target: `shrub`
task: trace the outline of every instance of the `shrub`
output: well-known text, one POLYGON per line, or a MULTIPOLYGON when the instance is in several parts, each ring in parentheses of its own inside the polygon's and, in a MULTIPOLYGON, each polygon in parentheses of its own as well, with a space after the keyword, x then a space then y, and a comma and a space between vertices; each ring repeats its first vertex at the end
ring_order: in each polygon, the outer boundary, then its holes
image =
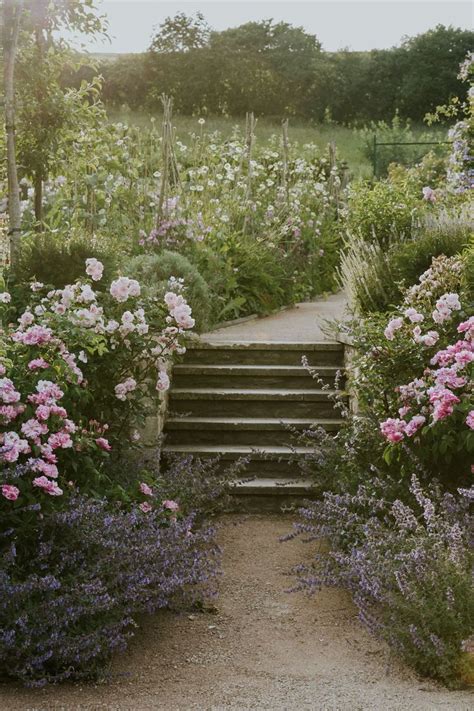
MULTIPOLYGON (((136 616, 170 606, 195 603, 212 590, 212 580, 218 568, 218 550, 212 539, 213 529, 194 529, 192 516, 176 519, 176 514, 165 507, 173 503, 166 501, 149 511, 133 506, 128 512, 101 500, 95 501, 73 494, 63 511, 51 513, 43 519, 37 517, 35 530, 26 542, 9 532, 2 542, 0 581, 0 662, 5 673, 30 685, 96 676, 114 651, 123 650, 137 625, 136 616)), ((21 530, 21 517, 29 514, 26 509, 17 513, 21 530)))
POLYGON ((393 270, 396 280, 407 287, 415 283, 420 275, 430 267, 432 258, 442 255, 450 257, 460 254, 466 246, 472 237, 472 228, 468 205, 463 208, 455 210, 442 209, 434 213, 428 213, 414 232, 412 240, 394 245, 389 256, 389 260, 393 265, 393 270))
MULTIPOLYGON (((433 260, 432 266, 406 294, 403 303, 390 319, 376 316, 355 327, 355 345, 360 353, 355 361, 356 373, 352 381, 362 407, 370 410, 383 422, 381 426, 382 433, 396 448, 401 474, 407 467, 403 464, 406 448, 411 449, 433 475, 441 475, 446 486, 460 485, 470 474, 470 452, 474 447, 474 439, 469 423, 469 413, 474 406, 470 376, 471 361, 474 357, 471 322, 467 317, 466 304, 463 296, 459 296, 463 281, 463 264, 460 259, 440 257, 433 260), (404 447, 396 446, 396 442, 402 442, 404 447)), ((395 453, 387 451, 386 457, 395 453)))
POLYGON ((117 255, 95 238, 77 237, 70 238, 66 235, 48 232, 37 235, 30 235, 22 240, 22 246, 18 268, 15 277, 20 284, 28 285, 31 280, 35 280, 55 288, 63 288, 66 284, 70 284, 83 276, 86 258, 96 258, 104 264, 107 273, 112 274, 116 271, 117 263, 117 255))
POLYGON ((469 500, 474 494, 473 488, 455 495, 442 493, 432 486, 430 495, 423 490, 417 478, 413 475, 405 503, 391 498, 383 481, 368 478, 355 495, 326 493, 322 501, 310 503, 300 511, 301 518, 295 525, 295 533, 290 536, 303 535, 309 540, 329 540, 329 552, 317 554, 313 565, 298 567, 298 589, 316 591, 324 586, 342 587, 350 592, 359 612, 359 617, 372 633, 385 640, 407 662, 423 674, 437 678, 448 684, 456 684, 463 662, 463 642, 467 641, 474 629, 474 592, 472 586, 472 569, 474 558, 469 539, 473 521, 469 513, 469 500))
POLYGON ((403 287, 408 287, 415 283, 420 275, 429 268, 432 258, 442 255, 450 257, 461 253, 471 237, 471 228, 467 208, 455 211, 443 209, 434 213, 425 214, 419 224, 414 228, 410 239, 402 239, 391 244, 388 249, 381 246, 376 242, 367 242, 362 237, 354 235, 348 241, 341 258, 341 265, 339 271, 339 282, 345 288, 352 306, 360 314, 386 311, 403 300, 403 287))
POLYGON ((419 147, 408 145, 378 146, 375 150, 374 141, 374 135, 379 143, 408 143, 415 140, 409 119, 402 122, 397 111, 389 125, 384 121, 372 122, 367 126, 356 131, 362 140, 362 154, 373 166, 376 159, 375 172, 378 177, 386 175, 390 164, 397 163, 406 164, 414 161, 419 153, 419 147))
POLYGON ((409 238, 416 220, 420 217, 424 209, 419 192, 408 191, 403 187, 385 180, 372 185, 366 182, 360 181, 350 186, 346 214, 347 229, 350 235, 355 235, 368 242, 378 242, 384 249, 403 238, 409 238))
POLYGON ((195 315, 198 331, 204 331, 209 327, 211 316, 211 298, 209 288, 196 266, 189 261, 186 257, 176 252, 164 251, 158 254, 149 254, 136 256, 127 262, 127 271, 143 284, 145 295, 162 300, 165 293, 171 289, 179 288, 181 293, 185 296, 195 315))
POLYGON ((9 517, 17 506, 63 495, 66 478, 72 479, 86 491, 95 491, 101 462, 113 444, 116 449, 128 443, 130 428, 143 420, 151 403, 157 408, 157 392, 168 389, 167 363, 176 351, 182 351, 183 333, 194 325, 189 306, 181 295, 169 291, 162 303, 143 300, 139 282, 124 276, 114 280, 107 293, 94 291, 93 285, 102 279, 103 265, 93 258, 87 261, 86 271, 92 278, 44 294, 43 284, 32 283, 32 303, 21 315, 16 325, 9 323, 10 296, 6 291, 1 294, 1 309, 4 325, 0 347, 0 477, 3 488, 0 507, 9 517))

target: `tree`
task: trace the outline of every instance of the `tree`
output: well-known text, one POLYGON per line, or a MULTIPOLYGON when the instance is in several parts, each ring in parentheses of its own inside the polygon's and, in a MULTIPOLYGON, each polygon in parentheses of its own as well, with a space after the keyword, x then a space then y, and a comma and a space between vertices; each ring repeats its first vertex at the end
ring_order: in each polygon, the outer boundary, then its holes
POLYGON ((203 15, 199 11, 193 16, 187 16, 184 12, 179 12, 173 17, 168 17, 159 27, 152 39, 149 51, 156 53, 180 53, 187 52, 204 47, 208 44, 210 33, 210 29, 203 15))
POLYGON ((21 227, 21 217, 19 187, 16 158, 16 134, 15 79, 15 66, 22 9, 22 2, 18 0, 4 0, 3 7, 3 56, 4 78, 5 116, 5 125, 7 144, 8 207, 9 221, 9 234, 11 242, 11 265, 13 275, 17 264, 21 227))
MULTIPOLYGON (((75 93, 64 89, 60 79, 68 65, 76 70, 88 60, 71 51, 65 40, 56 39, 54 33, 64 28, 72 29, 90 34, 103 32, 103 19, 96 15, 93 0, 25 0, 21 26, 21 40, 18 61, 18 154, 23 173, 33 180, 35 199, 35 216, 38 228, 42 226, 43 185, 49 174, 63 131, 68 129, 77 119, 77 102, 82 103, 87 92, 85 87, 75 93)), ((91 85, 91 97, 94 89, 91 85)))
POLYGON ((439 105, 448 101, 454 96, 462 96, 465 92, 465 88, 457 77, 459 65, 474 45, 474 32, 439 25, 433 29, 403 42, 399 67, 401 78, 399 86, 399 106, 402 113, 416 120, 422 120, 427 112, 432 111, 439 105))

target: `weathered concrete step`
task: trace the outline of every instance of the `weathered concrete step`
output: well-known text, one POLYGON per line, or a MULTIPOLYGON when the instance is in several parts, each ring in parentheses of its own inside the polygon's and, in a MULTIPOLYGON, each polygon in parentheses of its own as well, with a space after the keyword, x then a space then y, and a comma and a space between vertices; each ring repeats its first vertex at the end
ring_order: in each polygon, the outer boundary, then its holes
POLYGON ((310 480, 302 479, 294 479, 283 477, 261 478, 256 477, 250 480, 237 481, 233 486, 232 509, 238 511, 250 512, 279 511, 283 508, 296 507, 301 506, 306 499, 310 499, 315 495, 315 491, 310 480))
POLYGON ((243 458, 248 460, 242 475, 246 479, 250 477, 258 477, 263 479, 279 477, 290 480, 298 477, 299 471, 295 463, 295 459, 312 454, 312 449, 304 447, 296 447, 292 449, 288 446, 276 445, 255 447, 248 445, 205 445, 189 444, 185 445, 165 444, 161 451, 165 461, 171 456, 182 456, 191 455, 197 458, 206 459, 220 457, 220 469, 224 470, 233 463, 243 458))
POLYGON ((256 365, 289 365, 300 366, 302 357, 306 356, 310 364, 315 366, 330 365, 342 368, 343 362, 344 346, 336 342, 322 341, 317 343, 311 342, 288 343, 284 342, 251 342, 243 341, 235 343, 221 342, 208 343, 201 341, 195 341, 188 344, 184 362, 188 364, 207 364, 218 365, 230 364, 241 365, 245 364, 256 365))
POLYGON ((292 438, 292 430, 302 432, 313 427, 321 427, 330 432, 337 432, 342 424, 342 420, 335 418, 321 418, 316 420, 291 418, 272 418, 179 417, 167 419, 165 427, 166 444, 219 444, 223 445, 232 444, 244 444, 252 446, 279 445, 292 438))
MULTIPOLYGON (((258 365, 231 365, 189 364, 177 364, 173 368, 173 387, 180 388, 217 388, 221 387, 247 389, 263 388, 290 389, 309 388, 317 382, 304 366, 258 365)), ((334 385, 339 369, 333 366, 318 366, 318 375, 323 384, 334 385)))
POLYGON ((275 459, 288 459, 292 458, 294 454, 304 455, 312 452, 311 448, 301 447, 296 447, 291 450, 290 446, 255 447, 247 445, 226 445, 225 447, 220 445, 200 445, 188 444, 186 445, 165 445, 162 449, 162 453, 192 454, 198 457, 206 457, 219 456, 224 460, 234 460, 240 457, 250 456, 255 460, 263 460, 267 457, 272 457, 275 459))
POLYGON ((308 418, 313 419, 334 417, 334 408, 333 403, 328 396, 331 391, 316 389, 282 390, 260 389, 245 390, 229 389, 180 389, 176 388, 170 390, 169 411, 171 415, 180 413, 197 416, 232 417, 293 418, 308 418))

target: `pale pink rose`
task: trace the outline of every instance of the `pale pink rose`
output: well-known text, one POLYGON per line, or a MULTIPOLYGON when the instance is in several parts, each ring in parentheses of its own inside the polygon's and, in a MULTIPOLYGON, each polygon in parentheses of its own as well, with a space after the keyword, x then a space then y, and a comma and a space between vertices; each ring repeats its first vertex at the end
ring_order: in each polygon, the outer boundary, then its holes
POLYGON ((98 281, 102 278, 104 267, 102 263, 95 258, 87 258, 86 261, 86 272, 94 281, 98 281))
POLYGON ((147 496, 153 496, 153 492, 151 488, 144 482, 141 482, 139 486, 140 492, 147 496))
POLYGON ((28 368, 31 370, 44 369, 50 367, 50 365, 47 361, 42 358, 32 359, 28 364, 28 368))
POLYGON ((2 488, 2 494, 5 498, 9 500, 14 501, 19 497, 20 491, 16 486, 7 484, 3 484, 1 488, 2 488))
POLYGON ((471 410, 468 414, 466 419, 466 423, 469 428, 474 430, 474 410, 471 410))
POLYGON ((164 300, 169 310, 171 310, 175 308, 180 303, 180 299, 182 302, 182 297, 173 292, 167 292, 164 297, 164 300))
POLYGON ((110 444, 106 438, 100 437, 95 440, 95 441, 98 446, 105 451, 110 451, 112 448, 110 444))
POLYGON ((385 438, 392 443, 397 443, 403 440, 405 432, 406 422, 399 419, 389 418, 380 424, 380 429, 385 438))
POLYGON ((465 340, 474 340, 474 316, 471 316, 468 320, 463 322, 458 325, 457 331, 460 333, 465 333, 465 340))
POLYGON ((152 506, 148 502, 144 502, 139 505, 139 507, 143 513, 148 513, 152 510, 152 506))
POLYGON ((426 421, 425 417, 421 415, 416 415, 406 424, 405 431, 406 435, 410 437, 414 435, 426 421))
POLYGON ((170 380, 166 372, 164 371, 160 371, 158 376, 158 380, 156 385, 156 389, 159 391, 165 391, 169 389, 170 385, 170 380))
POLYGON ((413 323, 418 323, 423 321, 424 320, 424 316, 420 313, 417 312, 415 308, 409 307, 411 308, 406 309, 404 313, 405 316, 413 323))
POLYGON ((48 439, 48 443, 50 447, 54 450, 60 448, 64 449, 73 447, 73 443, 69 433, 65 432, 58 432, 50 435, 48 439))
POLYGON ((130 377, 123 381, 114 387, 116 397, 120 400, 125 401, 127 394, 134 391, 137 387, 137 383, 135 379, 130 377))
POLYGON ((0 398, 4 403, 8 404, 15 403, 19 401, 21 397, 20 393, 17 391, 11 379, 7 378, 0 378, 0 398))
POLYGON ((35 459, 32 467, 33 471, 38 471, 47 476, 53 479, 57 479, 59 474, 57 466, 54 462, 45 461, 42 459, 35 459))
POLYGON ((34 479, 33 481, 33 485, 42 489, 47 493, 52 496, 59 496, 63 494, 63 490, 53 481, 49 480, 46 476, 42 476, 34 479))
POLYGON ((36 440, 42 435, 47 434, 48 430, 47 425, 43 422, 38 421, 37 419, 31 418, 21 425, 21 430, 22 434, 27 438, 36 440))
POLYGON ((162 502, 162 506, 167 509, 171 511, 175 511, 175 512, 179 510, 179 504, 173 500, 165 500, 162 502))
POLYGON ((403 318, 399 317, 390 320, 384 332, 385 337, 389 340, 394 340, 395 332, 400 329, 403 325, 403 318))

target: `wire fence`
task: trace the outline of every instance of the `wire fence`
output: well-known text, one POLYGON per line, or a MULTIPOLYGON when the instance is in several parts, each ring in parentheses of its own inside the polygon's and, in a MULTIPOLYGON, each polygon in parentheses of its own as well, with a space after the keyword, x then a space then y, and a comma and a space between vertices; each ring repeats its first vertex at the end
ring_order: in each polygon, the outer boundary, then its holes
MULTIPOLYGON (((452 141, 411 141, 405 142, 399 141, 389 142, 377 140, 377 135, 374 133, 373 140, 372 160, 373 166, 373 173, 375 178, 378 178, 380 173, 379 168, 380 147, 409 146, 432 146, 451 145, 452 141)), ((423 158, 424 153, 418 155, 418 159, 423 158)), ((395 157, 393 162, 396 162, 395 157)))

